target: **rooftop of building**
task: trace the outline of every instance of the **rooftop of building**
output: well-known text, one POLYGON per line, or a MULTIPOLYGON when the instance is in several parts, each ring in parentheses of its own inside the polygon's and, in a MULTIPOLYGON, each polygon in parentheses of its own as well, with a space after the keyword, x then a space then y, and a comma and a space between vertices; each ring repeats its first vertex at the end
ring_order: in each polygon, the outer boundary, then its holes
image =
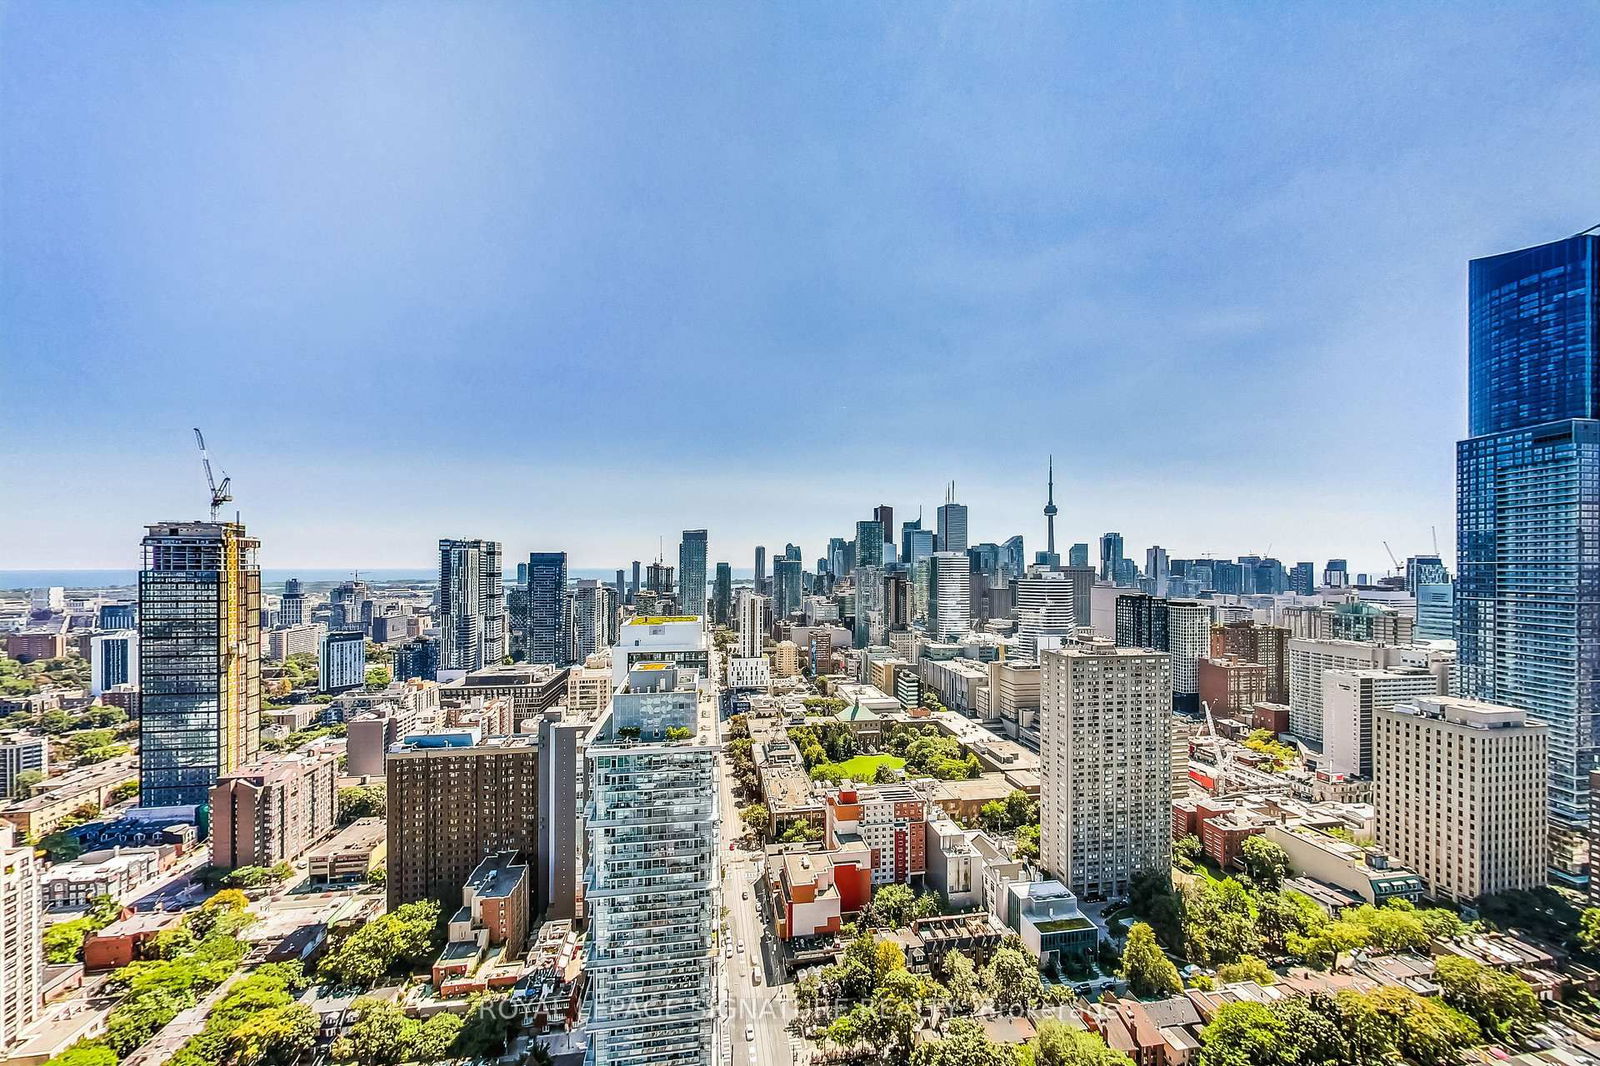
POLYGON ((1547 727, 1542 723, 1528 718, 1526 711, 1508 706, 1450 696, 1412 697, 1409 703, 1398 704, 1379 713, 1434 720, 1464 728, 1479 730, 1504 729, 1535 730, 1543 731, 1547 727))
POLYGON ((463 887, 479 898, 497 899, 510 896, 527 879, 528 867, 524 862, 518 861, 515 852, 502 852, 484 858, 474 869, 463 887))
POLYGON ((628 627, 641 626, 658 626, 672 624, 700 622, 700 616, 690 615, 676 615, 674 616, 637 616, 624 621, 623 625, 628 627))
POLYGON ((387 829, 384 819, 377 817, 369 817, 356 820, 344 828, 335 836, 319 846, 312 848, 308 853, 310 858, 330 857, 342 853, 370 851, 373 847, 385 842, 387 829))

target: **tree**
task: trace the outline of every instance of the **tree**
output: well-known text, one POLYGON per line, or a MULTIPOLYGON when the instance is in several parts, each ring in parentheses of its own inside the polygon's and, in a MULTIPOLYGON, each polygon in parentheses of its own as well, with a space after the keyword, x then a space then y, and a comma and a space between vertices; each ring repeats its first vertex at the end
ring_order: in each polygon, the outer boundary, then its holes
POLYGON ((32 787, 45 779, 45 774, 37 770, 25 770, 17 774, 13 781, 13 786, 10 798, 21 800, 31 795, 32 787))
POLYGON ((1130 928, 1123 952, 1119 976, 1128 982, 1130 990, 1137 996, 1148 998, 1177 994, 1182 988, 1182 982, 1175 965, 1160 949, 1151 926, 1139 921, 1130 928))
POLYGON ((315 1049, 320 1023, 318 1015, 307 1005, 296 1003, 270 1008, 245 1017, 229 1033, 226 1040, 230 1062, 239 1066, 257 1066, 261 1064, 295 1062, 315 1049))
POLYGON ((879 888, 873 895, 871 902, 871 916, 874 923, 890 927, 897 927, 904 924, 915 899, 914 893, 907 885, 892 883, 879 888))
POLYGON ((1217 980, 1222 983, 1230 983, 1250 981, 1260 985, 1273 985, 1278 977, 1264 961, 1253 956, 1245 956, 1236 962, 1223 965, 1218 969, 1217 980))
POLYGON ((1043 987, 1038 968, 1031 958, 1022 951, 1012 947, 1002 947, 996 950, 991 961, 984 971, 983 986, 998 1010, 1025 1009, 1038 1005, 1043 1000, 1043 987))
POLYGON ((1475 960, 1445 954, 1436 961, 1435 977, 1445 1002, 1473 1019, 1488 1032, 1502 1038, 1534 1025, 1540 1019, 1540 1007, 1533 989, 1517 975, 1487 968, 1475 960))
POLYGON ((1393 1044, 1400 1055, 1419 1066, 1438 1066, 1455 1061, 1456 1054, 1477 1041, 1480 1035, 1476 1024, 1458 1011, 1429 997, 1420 996, 1401 986, 1384 986, 1365 997, 1379 1020, 1393 1036, 1393 1044))
POLYGON ((1045 1018, 1039 1022, 1035 1036, 1031 1044, 1034 1066, 1131 1066, 1132 1060, 1126 1055, 1107 1046, 1098 1036, 1069 1026, 1055 1018, 1045 1018))
POLYGON ((140 791, 139 780, 135 778, 120 783, 112 788, 107 795, 107 803, 112 804, 118 804, 137 797, 140 791))
POLYGON ((116 1053, 100 1041, 80 1041, 48 1060, 46 1066, 116 1066, 118 1059, 116 1053))
POLYGON ((358 1013, 358 1017, 345 1036, 334 1043, 332 1056, 339 1061, 353 1061, 370 1066, 403 1062, 410 1058, 420 1026, 419 1022, 406 1016, 402 1009, 380 998, 362 996, 351 1005, 358 1013))
POLYGON ((326 980, 349 987, 369 987, 391 970, 414 965, 432 953, 440 908, 437 901, 427 900, 405 904, 393 911, 364 925, 340 941, 321 961, 320 972, 326 980))
POLYGON ((980 990, 978 973, 971 958, 960 950, 953 950, 945 954, 943 961, 944 983, 952 1008, 959 1013, 970 1012, 976 1007, 980 990))
POLYGON ((1015 841, 1016 854, 1020 858, 1037 860, 1039 856, 1039 844, 1040 826, 1035 824, 1021 826, 1017 831, 1015 841))
POLYGON ((1236 879, 1227 878, 1219 882, 1200 881, 1185 888, 1184 929, 1189 957, 1205 965, 1220 965, 1260 951, 1261 938, 1253 902, 1249 894, 1236 879))
POLYGON ((236 868, 225 878, 224 883, 232 888, 245 889, 259 888, 267 884, 271 878, 269 868, 258 866, 245 866, 236 868))
POLYGON ((382 783, 362 786, 350 786, 340 789, 337 795, 338 820, 340 824, 346 824, 360 818, 375 817, 384 817, 386 813, 386 787, 382 783))
POLYGON ((1202 842, 1199 837, 1193 834, 1187 834, 1174 842, 1172 852, 1173 864, 1184 870, 1192 870, 1196 867, 1203 852, 1202 842))
POLYGON ((1224 1004, 1200 1033, 1200 1066, 1253 1066, 1297 1061, 1281 1052, 1287 1037, 1285 1023, 1269 1008, 1261 1003, 1244 1001, 1224 1004))
POLYGON ((1577 942, 1584 951, 1594 954, 1600 954, 1600 907, 1590 907, 1583 910, 1581 915, 1579 929, 1576 935, 1577 942))
POLYGON ((769 810, 765 805, 757 803, 746 807, 740 812, 740 816, 747 828, 759 838, 764 838, 769 824, 770 814, 769 810))
POLYGON ((1263 835, 1255 835, 1247 838, 1241 845, 1239 860, 1242 868, 1252 881, 1266 889, 1277 890, 1291 867, 1288 856, 1283 848, 1263 835))

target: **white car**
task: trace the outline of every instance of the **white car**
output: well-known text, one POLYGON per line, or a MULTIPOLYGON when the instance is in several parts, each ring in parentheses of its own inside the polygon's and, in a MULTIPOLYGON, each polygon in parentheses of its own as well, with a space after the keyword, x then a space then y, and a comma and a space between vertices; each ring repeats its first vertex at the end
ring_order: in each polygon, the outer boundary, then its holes
POLYGON ((747 890, 742 893, 742 900, 749 900, 750 896, 748 890, 747 890))
POLYGON ((752 970, 752 984, 758 986, 762 984, 762 978, 759 970, 752 970))
POLYGON ((741 941, 737 945, 737 951, 742 954, 745 950, 745 947, 741 941))
POLYGON ((748 1042, 753 1042, 755 1033, 754 1032, 753 1025, 747 1025, 745 1032, 745 1037, 748 1042))

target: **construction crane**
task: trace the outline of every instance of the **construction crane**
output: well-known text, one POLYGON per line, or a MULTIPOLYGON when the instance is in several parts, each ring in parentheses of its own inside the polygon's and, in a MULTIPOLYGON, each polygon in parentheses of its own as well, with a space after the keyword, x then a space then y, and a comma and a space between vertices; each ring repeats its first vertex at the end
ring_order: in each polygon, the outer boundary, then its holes
POLYGON ((196 426, 193 431, 200 451, 203 466, 210 492, 210 520, 216 522, 221 505, 232 501, 233 497, 230 492, 231 478, 225 474, 220 484, 215 479, 207 447, 201 430, 196 426))
POLYGON ((1404 568, 1394 554, 1388 542, 1385 540, 1382 542, 1386 552, 1393 563, 1395 573, 1400 574, 1404 574, 1404 568))

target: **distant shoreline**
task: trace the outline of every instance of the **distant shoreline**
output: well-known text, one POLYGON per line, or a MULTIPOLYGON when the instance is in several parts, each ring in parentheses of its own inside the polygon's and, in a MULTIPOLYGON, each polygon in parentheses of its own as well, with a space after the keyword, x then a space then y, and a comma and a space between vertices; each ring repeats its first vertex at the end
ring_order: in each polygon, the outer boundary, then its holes
MULTIPOLYGON (((138 571, 131 569, 46 569, 42 570, 0 570, 0 592, 16 592, 55 586, 76 590, 131 589, 136 588, 138 571)), ((309 584, 332 583, 348 580, 357 572, 362 580, 373 582, 436 582, 437 571, 429 568, 330 569, 326 568, 263 568, 262 583, 265 588, 280 587, 288 578, 297 578, 309 584)), ((617 569, 571 568, 568 577, 613 581, 617 569)), ((734 569, 735 581, 752 579, 753 571, 734 569)), ((515 560, 504 569, 508 580, 515 578, 515 560)), ((631 567, 625 576, 631 579, 631 567)))

